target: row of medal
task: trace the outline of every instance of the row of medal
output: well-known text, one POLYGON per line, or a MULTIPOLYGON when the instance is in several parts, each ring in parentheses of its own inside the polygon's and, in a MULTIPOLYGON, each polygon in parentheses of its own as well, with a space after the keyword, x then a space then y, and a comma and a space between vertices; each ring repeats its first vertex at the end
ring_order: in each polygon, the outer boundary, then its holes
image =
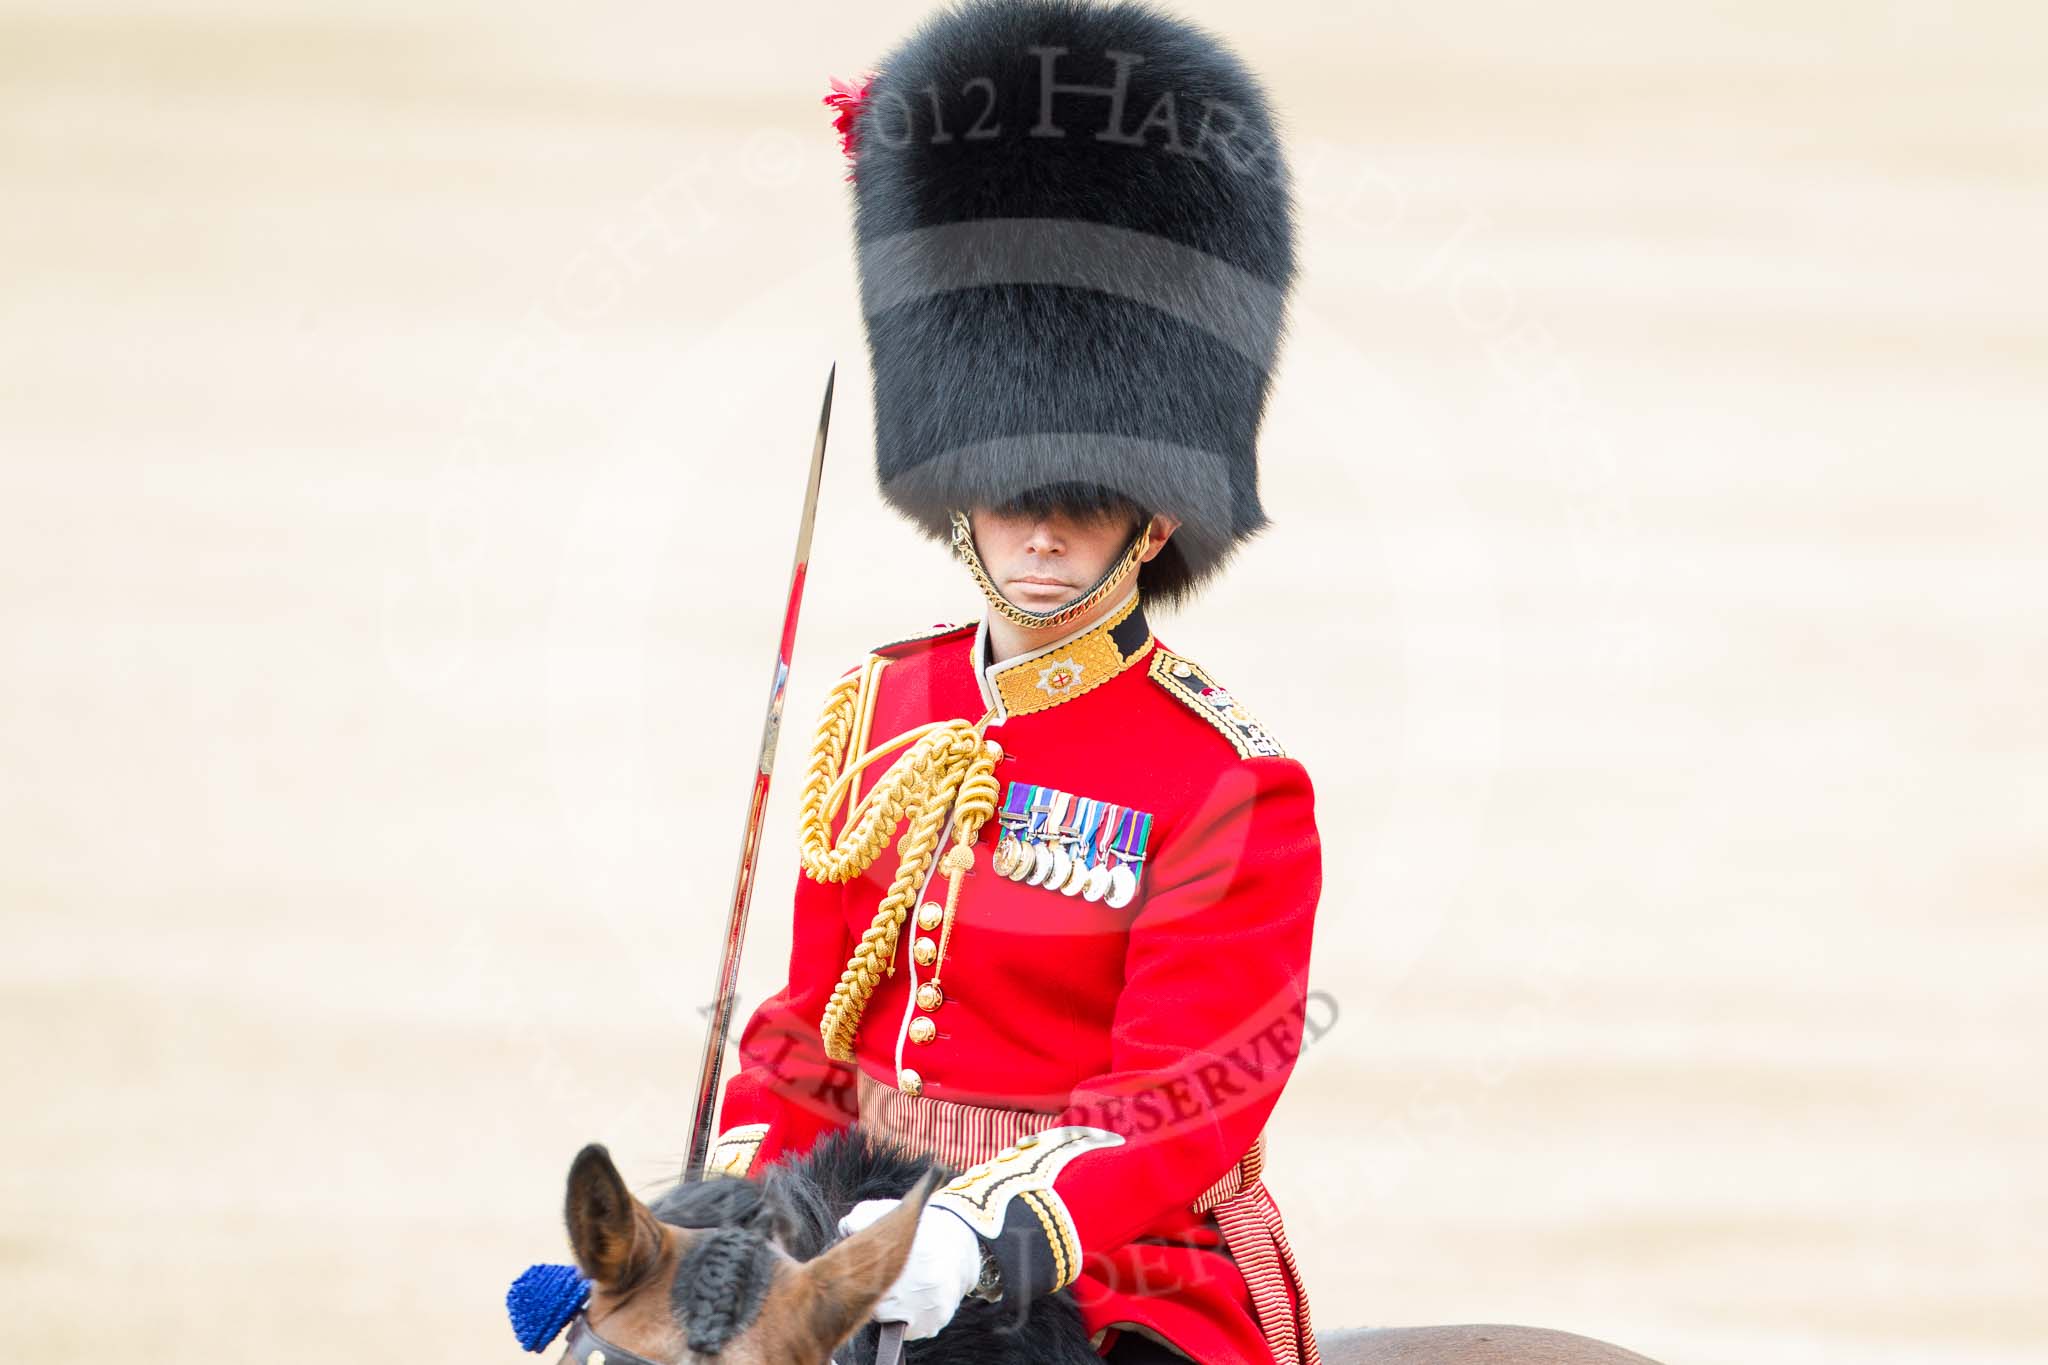
POLYGON ((1011 782, 1000 816, 1001 830, 993 860, 993 871, 1016 881, 1120 908, 1135 898, 1153 816, 1134 809, 1021 782, 1011 782))

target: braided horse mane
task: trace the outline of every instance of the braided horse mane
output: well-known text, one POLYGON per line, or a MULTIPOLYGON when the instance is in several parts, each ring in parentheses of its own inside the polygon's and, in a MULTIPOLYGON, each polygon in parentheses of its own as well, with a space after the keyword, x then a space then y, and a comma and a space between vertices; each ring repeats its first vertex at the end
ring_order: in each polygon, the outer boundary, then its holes
MULTIPOLYGON (((715 1230, 696 1242, 677 1269, 670 1304, 693 1352, 713 1356, 756 1321, 773 1270, 772 1242, 796 1260, 811 1260, 836 1241, 838 1219, 858 1201, 904 1196, 935 1163, 892 1142, 870 1138, 856 1125, 825 1135, 806 1156, 772 1166, 758 1179, 686 1178, 649 1203, 656 1217, 674 1227, 715 1230)), ((1069 1294, 1063 1292, 1022 1305, 966 1300, 948 1327, 933 1339, 908 1343, 906 1365, 1100 1365, 1069 1294)), ((867 1365, 874 1360, 877 1329, 869 1323, 837 1358, 867 1365)))

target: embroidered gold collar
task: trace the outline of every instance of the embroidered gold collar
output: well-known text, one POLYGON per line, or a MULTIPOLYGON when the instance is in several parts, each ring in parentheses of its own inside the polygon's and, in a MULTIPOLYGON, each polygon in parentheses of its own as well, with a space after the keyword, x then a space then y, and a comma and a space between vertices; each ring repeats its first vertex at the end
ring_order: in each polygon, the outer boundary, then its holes
MULTIPOLYGON (((1136 589, 1101 622, 1035 651, 980 668, 980 681, 984 699, 995 712, 995 723, 1050 708, 1086 694, 1119 675, 1145 654, 1152 642, 1151 632, 1138 603, 1136 589)), ((978 663, 987 657, 988 622, 984 619, 976 635, 973 657, 978 663)))

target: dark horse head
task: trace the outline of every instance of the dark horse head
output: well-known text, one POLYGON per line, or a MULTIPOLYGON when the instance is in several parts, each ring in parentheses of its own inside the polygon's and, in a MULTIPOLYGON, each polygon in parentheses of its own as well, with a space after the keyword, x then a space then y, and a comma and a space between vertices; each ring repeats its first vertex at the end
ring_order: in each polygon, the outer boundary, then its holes
MULTIPOLYGON (((592 1283, 587 1322, 606 1344, 660 1365, 713 1360, 723 1365, 825 1365, 829 1359, 866 1364, 874 1359, 876 1331, 867 1321, 875 1303, 903 1267, 926 1196, 949 1172, 892 1144, 873 1142, 854 1127, 828 1136, 801 1159, 773 1166, 759 1179, 686 1179, 645 1205, 630 1192, 603 1146, 591 1145, 578 1154, 567 1179, 566 1220, 578 1267, 592 1283), (902 1196, 905 1205, 852 1237, 838 1240, 837 1221, 856 1201, 902 1196)), ((1023 1306, 969 1300, 938 1338, 908 1344, 910 1365, 1086 1365, 1097 1361, 1070 1298, 1064 1293, 1023 1306)), ((579 1354, 564 1356, 564 1365, 592 1365, 579 1354)))

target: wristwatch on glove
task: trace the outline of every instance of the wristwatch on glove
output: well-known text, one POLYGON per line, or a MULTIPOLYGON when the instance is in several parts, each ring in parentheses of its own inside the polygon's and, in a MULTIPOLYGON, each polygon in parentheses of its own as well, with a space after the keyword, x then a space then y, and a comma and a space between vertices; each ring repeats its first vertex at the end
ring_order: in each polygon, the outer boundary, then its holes
POLYGON ((980 1246, 981 1267, 979 1277, 967 1296, 991 1303, 999 1302, 1002 1298, 1003 1288, 1000 1264, 989 1244, 982 1242, 980 1246))

